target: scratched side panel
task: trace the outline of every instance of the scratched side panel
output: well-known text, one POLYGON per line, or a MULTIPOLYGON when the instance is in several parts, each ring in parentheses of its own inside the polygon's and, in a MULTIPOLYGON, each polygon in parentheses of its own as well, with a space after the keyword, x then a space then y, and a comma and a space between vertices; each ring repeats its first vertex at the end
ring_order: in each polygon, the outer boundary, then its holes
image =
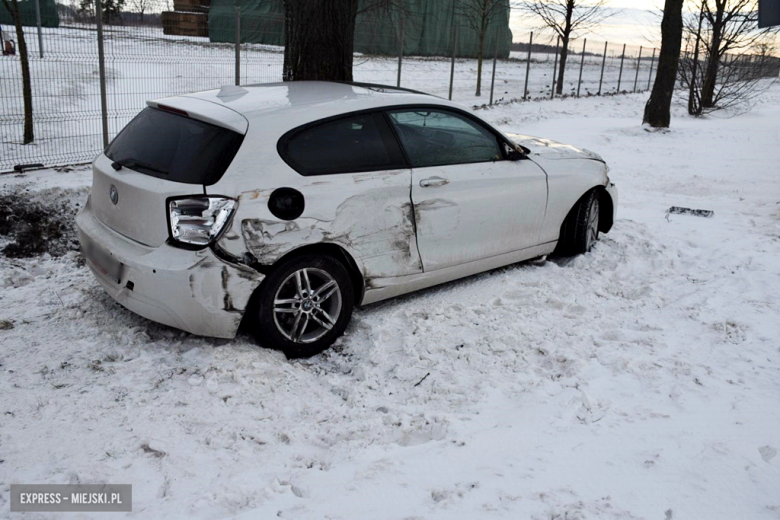
POLYGON ((255 256, 261 265, 270 265, 286 254, 302 246, 320 243, 333 243, 342 247, 353 256, 365 278, 402 276, 422 272, 422 268, 416 242, 413 211, 410 198, 411 170, 394 170, 380 172, 304 177, 295 174, 281 178, 276 176, 274 185, 242 192, 238 195, 239 207, 229 232, 224 235, 219 244, 225 251, 239 258, 247 251, 255 256), (268 208, 268 200, 273 190, 280 187, 291 187, 300 191, 305 197, 305 210, 301 217, 292 221, 281 220, 272 215, 268 208))

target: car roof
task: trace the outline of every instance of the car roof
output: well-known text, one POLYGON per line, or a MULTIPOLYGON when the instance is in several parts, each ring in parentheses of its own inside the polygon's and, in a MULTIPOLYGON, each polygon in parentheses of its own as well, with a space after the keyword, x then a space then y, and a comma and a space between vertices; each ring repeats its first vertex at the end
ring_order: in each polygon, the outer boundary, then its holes
POLYGON ((314 122, 355 112, 399 106, 418 105, 449 107, 464 111, 465 107, 442 98, 405 89, 380 85, 361 83, 306 81, 240 86, 227 86, 222 88, 150 101, 149 106, 165 107, 186 111, 189 116, 245 134, 252 147, 273 150, 268 157, 277 157, 276 146, 281 136, 288 132, 314 122))
POLYGON ((298 111, 311 121, 346 113, 386 106, 413 104, 429 104, 451 106, 458 106, 438 97, 411 90, 376 84, 349 82, 297 81, 243 86, 227 86, 222 88, 194 93, 175 97, 194 98, 222 105, 241 114, 250 120, 255 117, 268 117, 283 111, 285 117, 297 118, 293 116, 298 111))

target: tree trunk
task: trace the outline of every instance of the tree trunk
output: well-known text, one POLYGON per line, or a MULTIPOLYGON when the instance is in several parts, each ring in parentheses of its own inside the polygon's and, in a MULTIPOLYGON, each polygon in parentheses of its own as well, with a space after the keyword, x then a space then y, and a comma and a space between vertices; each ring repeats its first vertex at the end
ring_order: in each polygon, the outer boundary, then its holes
POLYGON ((22 71, 23 91, 24 115, 23 140, 23 144, 28 144, 34 141, 32 96, 28 52, 19 9, 18 0, 11 0, 11 5, 5 0, 2 2, 11 14, 14 20, 19 52, 20 62, 22 71))
POLYGON ((565 23, 563 29, 563 33, 561 37, 562 43, 562 48, 560 58, 560 67, 558 74, 556 92, 557 95, 562 95, 563 85, 565 77, 565 67, 567 62, 570 39, 572 31, 572 22, 575 4, 574 0, 567 0, 566 5, 566 12, 565 23))
POLYGON ((677 77, 682 39, 683 22, 682 17, 682 9, 684 0, 666 0, 661 28, 662 32, 662 42, 657 72, 653 89, 645 108, 643 122, 655 128, 668 128, 670 124, 670 108, 677 77))
POLYGON ((702 84, 701 103, 703 108, 714 108, 714 96, 721 53, 723 22, 722 23, 723 14, 721 5, 716 5, 717 10, 715 22, 712 27, 712 38, 710 44, 710 53, 704 75, 702 84))
POLYGON ((698 24, 693 61, 691 65, 691 72, 689 90, 688 111, 689 115, 696 116, 700 116, 702 113, 702 108, 700 100, 698 97, 696 82, 698 74, 700 46, 701 42, 701 36, 704 14, 704 6, 702 3, 698 24))
POLYGON ((285 0, 285 44, 283 74, 284 81, 302 81, 311 80, 334 81, 352 81, 354 39, 358 0, 320 0, 315 2, 304 0, 285 0))
POLYGON ((567 60, 568 54, 569 41, 569 36, 565 36, 562 40, 562 47, 560 55, 560 67, 558 73, 556 92, 557 95, 562 95, 563 84, 565 76, 565 68, 567 60))
POLYGON ((483 63, 483 58, 484 42, 485 38, 486 30, 484 30, 479 33, 478 44, 478 59, 477 82, 475 96, 481 96, 481 79, 483 63))

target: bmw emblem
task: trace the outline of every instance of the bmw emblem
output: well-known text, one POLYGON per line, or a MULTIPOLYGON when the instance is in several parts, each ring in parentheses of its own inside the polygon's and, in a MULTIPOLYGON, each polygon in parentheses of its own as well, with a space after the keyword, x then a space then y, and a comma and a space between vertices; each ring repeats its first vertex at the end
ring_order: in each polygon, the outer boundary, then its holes
POLYGON ((117 188, 113 185, 111 185, 109 193, 110 198, 111 202, 115 205, 118 203, 118 199, 119 197, 117 188))

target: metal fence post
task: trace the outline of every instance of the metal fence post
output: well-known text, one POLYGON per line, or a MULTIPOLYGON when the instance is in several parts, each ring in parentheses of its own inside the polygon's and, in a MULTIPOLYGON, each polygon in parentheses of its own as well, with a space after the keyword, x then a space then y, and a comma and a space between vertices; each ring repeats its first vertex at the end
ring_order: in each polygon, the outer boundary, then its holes
POLYGON ((452 100, 453 89, 454 75, 455 62, 458 27, 453 25, 452 55, 451 60, 451 68, 449 88, 449 100, 452 100))
POLYGON ((236 25, 235 48, 235 85, 238 86, 240 85, 240 55, 241 33, 241 11, 240 6, 236 6, 236 25))
POLYGON ((654 47, 651 61, 651 65, 649 74, 647 86, 647 90, 650 90, 652 78, 652 76, 654 68, 656 50, 654 47))
POLYGON ((402 60, 403 56, 404 46, 404 19, 402 16, 400 22, 400 29, 399 52, 398 56, 397 79, 397 87, 400 87, 401 83, 402 60))
POLYGON ((99 75, 101 110, 102 131, 103 145, 104 149, 108 147, 107 103, 105 65, 104 44, 102 18, 102 4, 101 0, 95 0, 96 18, 98 46, 99 75))
POLYGON ((528 85, 530 69, 531 57, 532 53, 533 37, 533 32, 531 32, 529 42, 527 57, 526 75, 525 77, 524 94, 523 99, 526 100, 528 95, 528 85))
POLYGON ((42 27, 40 9, 40 4, 39 0, 35 0, 36 21, 37 27, 38 38, 40 59, 44 58, 43 44, 42 35, 42 27))
POLYGON ((622 76, 624 61, 625 56, 626 44, 624 44, 623 48, 623 52, 621 58, 620 65, 620 69, 618 83, 616 92, 619 93, 622 80, 622 76))
POLYGON ((491 80, 490 97, 489 105, 492 106, 493 102, 495 77, 497 61, 498 47, 499 38, 497 33, 495 39, 495 45, 493 61, 493 67, 491 80))
POLYGON ((600 96, 602 93, 602 89, 604 74, 605 67, 607 58, 608 48, 608 42, 605 42, 604 52, 603 57, 601 71, 599 86, 598 95, 600 96))
POLYGON ((641 46, 640 45, 639 55, 638 55, 636 72, 635 77, 635 81, 634 85, 633 92, 636 93, 637 89, 638 78, 641 65, 641 59, 643 47, 641 46))
POLYGON ((580 93, 582 78, 584 63, 585 54, 587 41, 587 38, 585 38, 583 44, 583 48, 581 58, 581 62, 578 81, 577 94, 578 99, 580 97, 580 93))
POLYGON ((558 36, 556 42, 556 46, 554 63, 554 67, 552 79, 552 85, 550 99, 554 99, 557 71, 558 55, 558 51, 560 43, 560 36, 558 36))

